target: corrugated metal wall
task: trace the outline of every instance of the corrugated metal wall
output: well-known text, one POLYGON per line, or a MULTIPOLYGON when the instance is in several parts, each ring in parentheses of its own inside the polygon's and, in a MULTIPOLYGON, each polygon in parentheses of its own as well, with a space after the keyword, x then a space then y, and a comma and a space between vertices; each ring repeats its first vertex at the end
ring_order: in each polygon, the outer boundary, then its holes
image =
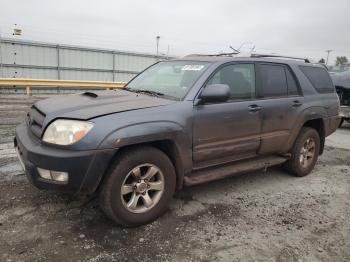
POLYGON ((139 72, 160 59, 165 59, 165 57, 158 57, 148 54, 123 52, 115 50, 98 49, 61 45, 9 39, 1 39, 0 44, 0 77, 13 78, 28 78, 51 79, 82 80, 111 81, 128 81, 139 72))

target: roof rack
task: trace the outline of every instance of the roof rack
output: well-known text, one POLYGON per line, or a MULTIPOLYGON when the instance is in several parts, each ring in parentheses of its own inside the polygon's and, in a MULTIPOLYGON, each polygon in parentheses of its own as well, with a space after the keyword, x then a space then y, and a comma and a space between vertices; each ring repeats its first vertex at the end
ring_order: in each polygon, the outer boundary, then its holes
POLYGON ((211 57, 226 56, 231 57, 238 54, 239 53, 232 52, 231 53, 227 53, 211 54, 193 54, 187 55, 184 57, 200 56, 207 57, 211 57))
MULTIPOLYGON (((253 53, 255 54, 251 54, 250 57, 255 58, 281 58, 299 60, 303 61, 306 63, 311 63, 311 61, 307 58, 295 57, 291 56, 275 55, 263 54, 259 54, 253 53)), ((199 56, 208 57, 219 57, 221 56, 232 57, 239 54, 239 53, 234 52, 230 52, 231 53, 208 54, 194 54, 186 55, 185 57, 199 56)))
POLYGON ((235 55, 236 55, 240 54, 236 52, 232 52, 228 53, 222 53, 210 55, 208 56, 227 56, 231 57, 235 55))
POLYGON ((290 56, 275 55, 259 54, 251 54, 251 57, 260 58, 285 58, 290 59, 301 60, 305 62, 306 63, 310 63, 310 60, 307 58, 294 57, 290 56))

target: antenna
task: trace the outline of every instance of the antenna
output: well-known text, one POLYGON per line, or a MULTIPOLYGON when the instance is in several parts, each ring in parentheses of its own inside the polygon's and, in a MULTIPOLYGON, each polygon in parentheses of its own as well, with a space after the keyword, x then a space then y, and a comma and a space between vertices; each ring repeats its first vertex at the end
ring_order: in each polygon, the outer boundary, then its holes
POLYGON ((239 54, 240 52, 240 51, 234 48, 230 45, 229 48, 233 50, 235 53, 235 54, 239 54))
POLYGON ((253 53, 256 51, 256 46, 255 45, 251 48, 250 52, 253 53))

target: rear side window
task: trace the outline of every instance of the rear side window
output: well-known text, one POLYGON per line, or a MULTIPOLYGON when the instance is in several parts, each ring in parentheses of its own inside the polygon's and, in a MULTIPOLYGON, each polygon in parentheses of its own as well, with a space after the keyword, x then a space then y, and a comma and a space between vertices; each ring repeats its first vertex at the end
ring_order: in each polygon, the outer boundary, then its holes
POLYGON ((335 88, 334 87, 331 79, 328 72, 325 69, 317 67, 305 66, 300 66, 301 71, 302 71, 309 80, 316 90, 321 93, 331 93, 335 92, 335 88))
POLYGON ((273 65, 263 64, 259 67, 261 68, 262 86, 262 93, 263 97, 278 97, 287 96, 288 91, 287 80, 284 66, 278 65, 273 65))

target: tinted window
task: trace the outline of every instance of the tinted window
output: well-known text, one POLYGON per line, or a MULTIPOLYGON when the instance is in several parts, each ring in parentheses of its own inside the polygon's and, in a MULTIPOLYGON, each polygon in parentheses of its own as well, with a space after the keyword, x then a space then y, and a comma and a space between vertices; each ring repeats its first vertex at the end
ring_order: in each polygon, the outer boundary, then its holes
POLYGON ((335 89, 332 82, 328 72, 325 69, 317 67, 305 66, 300 66, 301 71, 303 72, 312 84, 317 91, 322 93, 329 92, 333 92, 336 90, 335 89))
POLYGON ((295 80, 295 78, 290 71, 291 70, 286 69, 287 82, 288 86, 288 95, 299 95, 298 85, 297 84, 295 80))
POLYGON ((253 64, 235 64, 233 65, 229 65, 222 68, 209 80, 208 84, 225 84, 229 86, 231 94, 231 99, 249 99, 255 97, 255 72, 253 64))
POLYGON ((265 97, 277 97, 286 96, 287 94, 287 82, 285 70, 284 66, 263 64, 262 66, 261 64, 262 86, 262 95, 265 97))

